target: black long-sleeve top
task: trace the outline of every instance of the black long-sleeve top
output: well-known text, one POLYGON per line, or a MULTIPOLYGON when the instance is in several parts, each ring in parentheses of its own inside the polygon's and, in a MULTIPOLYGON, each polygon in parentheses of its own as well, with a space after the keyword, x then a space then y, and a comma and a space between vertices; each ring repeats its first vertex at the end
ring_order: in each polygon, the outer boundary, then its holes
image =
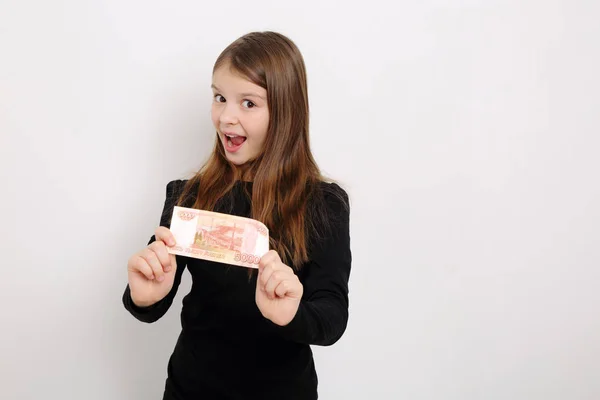
MULTIPOLYGON (((176 294, 185 268, 191 273, 192 288, 182 301, 181 321, 182 330, 167 367, 167 377, 163 399, 303 399, 316 399, 318 381, 310 345, 330 346, 341 337, 346 328, 348 317, 348 283, 351 266, 348 196, 337 184, 323 183, 326 208, 336 222, 326 235, 312 242, 308 249, 310 261, 296 272, 304 288, 303 297, 293 320, 287 326, 278 326, 262 316, 255 302, 256 274, 249 276, 246 268, 181 256, 177 256, 177 269, 173 287, 165 298, 149 307, 138 307, 133 303, 128 284, 123 295, 124 307, 138 320, 149 323, 156 321, 167 312, 176 294)), ((245 217, 250 217, 251 183, 238 182, 225 201, 221 201, 215 210, 245 217)), ((169 228, 173 207, 186 182, 181 180, 169 182, 160 225, 169 228)), ((156 239, 152 236, 150 243, 156 239)))

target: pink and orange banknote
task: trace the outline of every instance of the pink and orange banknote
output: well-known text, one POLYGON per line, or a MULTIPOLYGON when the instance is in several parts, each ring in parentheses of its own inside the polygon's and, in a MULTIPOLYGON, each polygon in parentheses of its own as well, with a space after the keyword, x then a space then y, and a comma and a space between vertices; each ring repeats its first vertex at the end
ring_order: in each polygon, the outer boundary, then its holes
POLYGON ((269 251, 269 233, 267 227, 257 220, 226 214, 175 206, 173 212, 170 229, 176 239, 176 245, 168 249, 171 254, 179 255, 251 268, 257 268, 261 257, 269 251))

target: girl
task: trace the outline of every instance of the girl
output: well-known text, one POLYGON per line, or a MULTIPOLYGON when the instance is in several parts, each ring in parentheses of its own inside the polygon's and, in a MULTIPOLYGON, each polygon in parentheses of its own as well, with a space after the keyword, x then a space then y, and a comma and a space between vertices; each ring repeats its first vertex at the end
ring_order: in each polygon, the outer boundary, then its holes
POLYGON ((212 81, 213 96, 212 115, 216 136, 213 153, 201 170, 191 179, 170 181, 166 188, 166 199, 159 227, 146 247, 128 260, 128 283, 123 296, 124 307, 138 320, 150 323, 162 317, 171 306, 186 266, 192 277, 192 290, 184 297, 181 315, 182 330, 169 361, 163 399, 316 399, 318 382, 310 345, 332 345, 343 335, 348 321, 348 282, 351 266, 348 195, 339 185, 325 181, 310 151, 308 130, 309 111, 304 60, 295 44, 283 35, 272 32, 254 32, 241 37, 224 50, 214 65, 212 81), (258 219, 269 228, 272 249, 261 258, 258 271, 169 254, 166 247, 176 244, 169 228, 174 205, 214 211, 258 219))

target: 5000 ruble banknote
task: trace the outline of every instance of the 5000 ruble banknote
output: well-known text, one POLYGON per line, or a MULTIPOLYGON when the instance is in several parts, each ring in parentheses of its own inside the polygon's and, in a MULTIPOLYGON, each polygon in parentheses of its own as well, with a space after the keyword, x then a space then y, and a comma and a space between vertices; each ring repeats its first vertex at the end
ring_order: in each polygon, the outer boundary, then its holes
POLYGON ((214 212, 175 206, 173 212, 170 229, 176 239, 176 245, 168 249, 169 253, 240 266, 253 268, 257 268, 261 257, 269 251, 269 235, 267 227, 260 222, 252 219, 214 212))

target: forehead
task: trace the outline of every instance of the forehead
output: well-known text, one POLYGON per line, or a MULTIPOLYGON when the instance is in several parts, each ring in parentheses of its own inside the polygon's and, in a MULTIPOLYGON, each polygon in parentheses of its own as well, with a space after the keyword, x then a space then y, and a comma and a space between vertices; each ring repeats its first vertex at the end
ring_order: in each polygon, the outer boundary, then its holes
POLYGON ((260 86, 255 84, 239 73, 231 69, 228 64, 220 67, 213 73, 212 84, 221 90, 225 90, 233 92, 243 93, 254 92, 260 95, 266 95, 266 90, 260 86))

